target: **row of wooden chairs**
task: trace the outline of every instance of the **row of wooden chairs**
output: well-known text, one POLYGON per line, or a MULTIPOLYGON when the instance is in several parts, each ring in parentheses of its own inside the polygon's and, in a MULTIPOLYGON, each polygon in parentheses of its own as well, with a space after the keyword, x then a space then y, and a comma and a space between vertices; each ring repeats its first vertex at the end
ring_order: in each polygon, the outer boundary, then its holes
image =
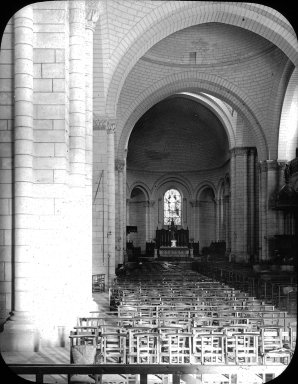
POLYGON ((187 272, 178 267, 176 272, 167 265, 159 271, 157 267, 151 266, 155 273, 146 273, 141 276, 134 275, 133 280, 127 277, 118 277, 109 291, 110 305, 113 310, 105 314, 94 310, 88 317, 80 318, 70 337, 72 347, 82 344, 90 345, 96 349, 96 363, 139 364, 143 363, 164 364, 242 364, 246 365, 276 363, 288 364, 292 356, 296 341, 296 324, 287 325, 287 314, 244 292, 192 271, 187 272))
POLYGON ((97 362, 107 364, 139 364, 143 363, 150 364, 186 364, 190 363, 201 364, 266 364, 275 362, 288 364, 294 352, 289 348, 284 348, 280 328, 264 326, 258 331, 248 333, 244 327, 234 326, 221 327, 211 327, 193 328, 191 332, 182 332, 178 329, 167 327, 158 327, 149 329, 145 327, 132 328, 127 330, 119 328, 101 329, 99 333, 95 327, 93 330, 84 328, 78 329, 71 335, 72 347, 76 343, 92 344, 98 352, 97 362))

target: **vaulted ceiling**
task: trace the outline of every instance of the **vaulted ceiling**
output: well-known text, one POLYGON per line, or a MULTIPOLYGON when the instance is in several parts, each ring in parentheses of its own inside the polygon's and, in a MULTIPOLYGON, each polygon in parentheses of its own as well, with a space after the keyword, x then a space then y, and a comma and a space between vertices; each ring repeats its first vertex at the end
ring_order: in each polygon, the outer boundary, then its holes
POLYGON ((207 108, 198 102, 184 97, 180 95, 175 95, 160 102, 145 113, 139 120, 135 126, 130 137, 128 147, 127 168, 132 169, 148 171, 195 171, 215 168, 224 164, 229 159, 228 144, 228 139, 224 128, 218 118, 207 108))

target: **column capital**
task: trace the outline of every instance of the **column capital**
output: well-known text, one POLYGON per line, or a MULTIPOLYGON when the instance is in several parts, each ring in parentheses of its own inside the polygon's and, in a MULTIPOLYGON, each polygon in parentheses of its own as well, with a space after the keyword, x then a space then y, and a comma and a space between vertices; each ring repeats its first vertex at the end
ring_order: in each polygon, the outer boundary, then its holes
POLYGON ((120 159, 115 159, 115 170, 119 172, 123 172, 125 164, 125 161, 120 159))
POLYGON ((98 20, 100 15, 103 14, 103 5, 101 1, 97 0, 86 0, 85 16, 86 20, 86 28, 91 30, 94 31, 98 20))
POLYGON ((96 130, 106 130, 108 134, 109 133, 114 133, 116 128, 116 121, 115 119, 111 119, 98 116, 95 113, 93 116, 93 129, 96 130))
POLYGON ((233 156, 240 156, 249 155, 251 153, 255 153, 252 151, 255 151, 255 147, 235 147, 230 150, 230 154, 233 156))
POLYGON ((154 200, 149 200, 149 206, 152 207, 154 206, 156 201, 154 200))
POLYGON ((116 122, 113 120, 107 120, 106 127, 107 134, 114 134, 116 129, 116 122))
POLYGON ((282 160, 262 160, 264 161, 259 161, 257 164, 257 169, 261 172, 266 172, 275 170, 275 171, 279 170, 283 170, 286 168, 287 162, 282 160))

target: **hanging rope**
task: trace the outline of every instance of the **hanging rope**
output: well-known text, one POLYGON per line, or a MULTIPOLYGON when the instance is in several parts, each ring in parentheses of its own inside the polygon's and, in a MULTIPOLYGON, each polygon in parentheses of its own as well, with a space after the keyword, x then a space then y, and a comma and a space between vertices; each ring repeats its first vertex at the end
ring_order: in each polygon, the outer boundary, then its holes
POLYGON ((103 174, 104 170, 102 170, 99 181, 97 187, 96 193, 94 199, 93 204, 94 206, 95 202, 98 192, 101 181, 103 174))

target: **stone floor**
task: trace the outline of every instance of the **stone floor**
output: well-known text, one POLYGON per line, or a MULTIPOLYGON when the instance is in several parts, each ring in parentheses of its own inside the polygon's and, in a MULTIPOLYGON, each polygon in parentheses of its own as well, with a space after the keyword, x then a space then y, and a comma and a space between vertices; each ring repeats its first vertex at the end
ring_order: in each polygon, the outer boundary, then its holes
MULTIPOLYGON (((38 352, 1 352, 1 356, 6 364, 18 364, 22 363, 27 364, 61 364, 70 362, 70 352, 69 345, 65 347, 44 347, 38 352)), ((124 376, 118 375, 103 375, 102 380, 102 384, 134 384, 139 382, 139 378, 138 375, 128 375, 124 376)), ((108 311, 109 309, 109 301, 108 292, 103 293, 94 293, 93 297, 101 310, 108 311)), ((46 375, 43 382, 53 384, 55 383, 60 384, 67 384, 67 375, 46 375)), ((148 378, 148 384, 162 383, 160 378, 151 374, 148 378)), ((21 375, 21 377, 31 382, 36 382, 35 375, 21 375)))
MULTIPOLYGON (((44 363, 61 364, 70 362, 70 353, 69 346, 64 347, 44 347, 38 352, 1 352, 1 356, 6 364, 14 364, 19 363, 30 364, 40 364, 44 363)), ((139 383, 139 379, 138 375, 133 376, 109 375, 103 375, 102 380, 102 384, 132 384, 139 383)), ((103 311, 109 311, 109 301, 108 292, 103 293, 94 293, 93 296, 94 300, 98 303, 99 307, 103 311)), ((44 377, 44 382, 48 383, 67 384, 67 379, 66 375, 48 375, 44 377)), ((150 384, 171 383, 171 377, 148 375, 148 382, 150 384)), ((21 376, 30 382, 35 382, 35 376, 32 375, 21 376)), ((212 382, 217 384, 222 381, 212 382)))

